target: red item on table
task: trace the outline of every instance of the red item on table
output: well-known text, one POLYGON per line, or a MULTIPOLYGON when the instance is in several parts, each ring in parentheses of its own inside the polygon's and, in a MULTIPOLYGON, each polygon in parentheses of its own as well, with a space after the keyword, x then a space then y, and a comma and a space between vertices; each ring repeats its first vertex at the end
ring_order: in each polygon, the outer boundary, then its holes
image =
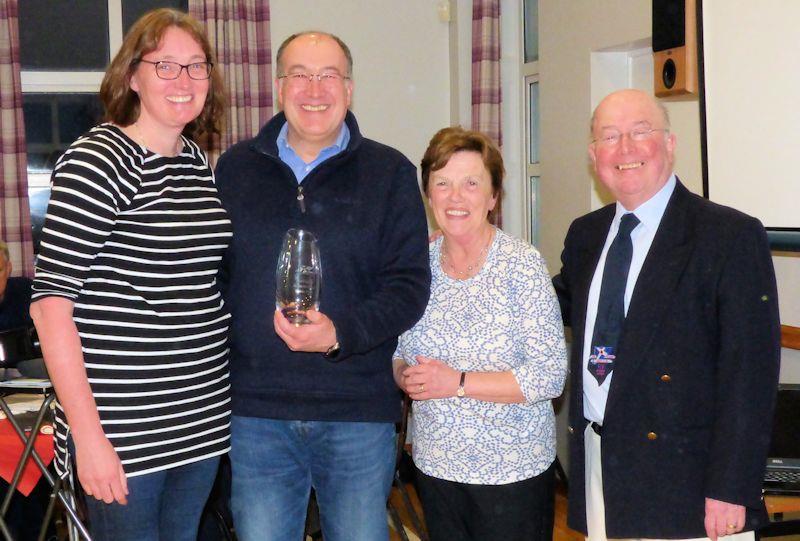
MULTIPOLYGON (((15 431, 8 419, 1 419, 0 424, 0 476, 10 483, 24 448, 24 444, 15 431)), ((29 458, 17 488, 24 496, 28 496, 38 482, 42 474, 32 457, 29 458)), ((34 446, 45 465, 49 465, 54 457, 53 435, 40 432, 36 439, 34 446)))

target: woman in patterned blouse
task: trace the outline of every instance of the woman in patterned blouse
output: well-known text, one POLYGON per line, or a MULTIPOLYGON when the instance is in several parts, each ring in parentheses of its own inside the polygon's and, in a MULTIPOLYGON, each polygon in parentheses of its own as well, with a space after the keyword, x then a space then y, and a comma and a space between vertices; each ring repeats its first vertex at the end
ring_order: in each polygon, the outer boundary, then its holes
POLYGON ((421 164, 423 188, 443 235, 431 244, 430 261, 432 272, 431 298, 422 319, 399 339, 395 362, 395 380, 413 399, 413 455, 422 505, 432 540, 478 540, 482 541, 551 540, 553 519, 553 463, 555 456, 555 421, 551 400, 561 394, 567 369, 563 330, 558 305, 543 258, 532 246, 497 229, 490 222, 502 192, 503 164, 499 149, 482 133, 447 127, 433 136, 421 164))
POLYGON ((41 341, 44 358, 58 396, 56 429, 57 471, 64 476, 70 455, 76 460, 78 478, 87 496, 89 527, 95 541, 195 540, 202 508, 213 484, 220 456, 229 450, 230 402, 227 335, 229 318, 216 283, 218 265, 231 237, 231 223, 220 203, 206 154, 189 137, 219 133, 224 107, 223 90, 202 25, 185 13, 162 8, 144 15, 128 32, 103 81, 100 93, 108 120, 77 139, 56 163, 35 278, 31 312, 41 341))

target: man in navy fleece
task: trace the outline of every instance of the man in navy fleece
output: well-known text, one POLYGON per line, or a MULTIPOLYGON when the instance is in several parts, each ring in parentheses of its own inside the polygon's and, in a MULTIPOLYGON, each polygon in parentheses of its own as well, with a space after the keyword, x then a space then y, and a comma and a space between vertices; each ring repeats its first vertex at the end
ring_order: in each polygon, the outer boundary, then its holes
POLYGON ((392 379, 392 359, 397 337, 417 321, 427 304, 430 282, 425 215, 413 165, 396 150, 363 137, 350 107, 353 89, 351 53, 345 44, 333 35, 314 31, 291 35, 278 49, 276 91, 282 111, 269 121, 254 139, 236 144, 221 157, 216 172, 220 195, 233 223, 234 237, 219 278, 233 319, 231 330, 233 513, 239 540, 300 540, 311 486, 316 490, 325 540, 388 540, 385 506, 393 476, 395 439, 394 424, 400 417, 400 396, 392 379), (275 270, 284 233, 291 228, 309 229, 318 238, 323 272, 319 312, 307 312, 310 325, 294 326, 275 310, 275 270))

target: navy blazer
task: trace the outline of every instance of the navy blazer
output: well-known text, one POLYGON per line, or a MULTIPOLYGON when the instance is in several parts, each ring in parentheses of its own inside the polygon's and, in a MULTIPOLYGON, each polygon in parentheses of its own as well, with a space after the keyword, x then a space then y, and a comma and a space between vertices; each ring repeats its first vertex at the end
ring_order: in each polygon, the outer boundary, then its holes
MULTIPOLYGON (((758 220, 690 193, 678 181, 636 283, 620 339, 604 419, 602 442, 602 467, 607 536, 613 538, 704 538, 704 502, 707 497, 747 506, 747 531, 767 520, 761 491, 778 379, 780 352, 780 329, 775 278, 766 233, 758 220)), ((570 424, 570 488, 568 523, 572 528, 586 533, 582 373, 584 330, 589 288, 615 212, 613 204, 575 220, 566 236, 561 272, 554 280, 566 325, 572 325, 570 424)))

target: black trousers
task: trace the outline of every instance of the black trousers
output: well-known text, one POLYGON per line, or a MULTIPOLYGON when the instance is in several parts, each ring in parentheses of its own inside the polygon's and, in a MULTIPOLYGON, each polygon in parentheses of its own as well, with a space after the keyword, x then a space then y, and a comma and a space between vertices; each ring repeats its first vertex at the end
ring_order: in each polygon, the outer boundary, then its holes
POLYGON ((547 470, 533 478, 505 485, 482 485, 458 483, 429 476, 417 470, 417 486, 431 541, 552 541, 554 519, 554 467, 552 463, 547 470))

